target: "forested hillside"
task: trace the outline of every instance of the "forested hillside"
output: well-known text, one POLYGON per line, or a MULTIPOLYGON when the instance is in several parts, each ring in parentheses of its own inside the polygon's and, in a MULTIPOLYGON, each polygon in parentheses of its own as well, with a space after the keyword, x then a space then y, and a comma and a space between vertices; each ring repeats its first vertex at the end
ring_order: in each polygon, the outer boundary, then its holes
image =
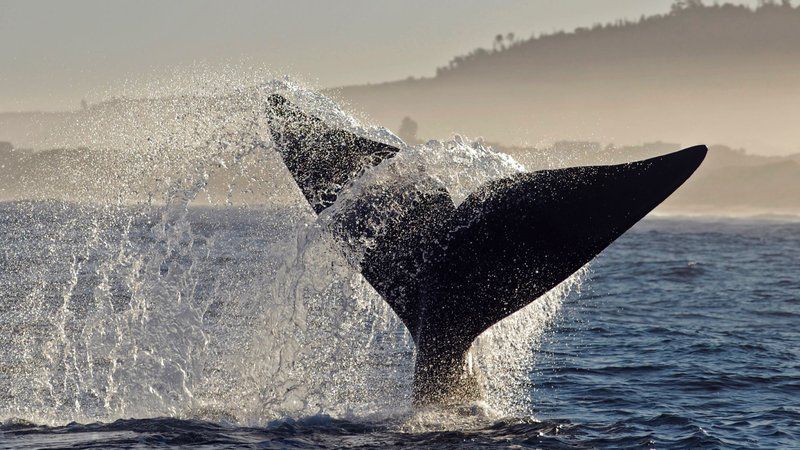
POLYGON ((704 6, 697 0, 677 3, 670 12, 632 22, 623 21, 523 39, 501 34, 490 49, 479 49, 455 58, 437 71, 436 77, 345 88, 332 91, 378 123, 398 125, 404 116, 412 116, 420 125, 420 136, 441 137, 456 131, 511 145, 532 145, 560 140, 587 140, 626 145, 662 139, 687 145, 699 142, 732 144, 761 153, 791 153, 800 151, 800 128, 795 125, 800 103, 800 9, 789 2, 777 3, 766 2, 757 9, 731 5, 704 6))

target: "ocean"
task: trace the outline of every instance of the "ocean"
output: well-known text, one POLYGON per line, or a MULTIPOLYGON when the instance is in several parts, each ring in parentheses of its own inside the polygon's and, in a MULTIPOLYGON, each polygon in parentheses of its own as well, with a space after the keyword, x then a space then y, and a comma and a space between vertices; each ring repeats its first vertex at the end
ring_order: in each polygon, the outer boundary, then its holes
POLYGON ((510 325, 485 340, 477 354, 485 363, 490 387, 486 402, 448 411, 412 409, 409 394, 413 348, 400 324, 360 276, 347 267, 320 233, 315 233, 308 211, 234 208, 101 207, 55 202, 0 203, 0 447, 15 449, 52 448, 416 448, 800 448, 800 221, 773 219, 683 218, 649 217, 629 231, 565 286, 532 304, 510 325))

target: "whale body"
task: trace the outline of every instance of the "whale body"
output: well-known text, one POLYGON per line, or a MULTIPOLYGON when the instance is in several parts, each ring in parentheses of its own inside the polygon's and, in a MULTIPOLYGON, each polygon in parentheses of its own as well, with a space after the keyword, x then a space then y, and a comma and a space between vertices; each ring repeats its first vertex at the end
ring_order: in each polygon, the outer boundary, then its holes
MULTIPOLYGON (((421 189, 410 186, 388 186, 353 203, 332 232, 348 243, 368 235, 375 244, 364 250, 360 268, 362 274, 401 319, 416 344, 413 396, 416 405, 458 403, 477 399, 482 395, 478 375, 469 358, 471 344, 483 331, 537 299, 577 271, 679 188, 703 162, 708 147, 696 146, 658 157, 619 165, 578 167, 518 174, 484 184, 456 207, 445 189, 421 189), (395 208, 393 218, 377 227, 363 217, 386 203, 395 208)), ((400 149, 330 126, 317 117, 307 114, 277 93, 269 97, 266 113, 275 147, 314 211, 318 214, 334 204, 343 187, 370 168, 396 155, 400 149)))

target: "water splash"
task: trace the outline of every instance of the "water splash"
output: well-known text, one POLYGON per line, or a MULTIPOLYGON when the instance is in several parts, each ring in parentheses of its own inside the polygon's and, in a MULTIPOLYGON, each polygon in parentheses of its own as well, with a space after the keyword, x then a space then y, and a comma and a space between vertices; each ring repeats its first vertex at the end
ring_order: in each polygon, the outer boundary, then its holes
MULTIPOLYGON (((414 345, 397 317, 356 271, 358 255, 343 254, 326 227, 339 210, 377 186, 411 184, 422 190, 444 187, 458 204, 482 183, 523 170, 521 165, 479 143, 460 138, 408 147, 386 129, 363 127, 324 96, 281 79, 253 85, 210 88, 159 99, 109 101, 80 114, 76 125, 63 133, 61 146, 81 149, 59 154, 58 183, 39 183, 35 177, 23 178, 27 201, 4 205, 4 220, 11 232, 4 245, 0 323, 3 328, 0 392, 5 392, 0 418, 19 417, 41 423, 161 416, 194 417, 260 425, 270 420, 321 414, 337 417, 386 417, 409 413, 414 345), (336 206, 315 220, 272 147, 264 114, 266 96, 277 92, 338 127, 401 147, 401 153, 366 173, 345 190, 336 206)), ((558 314, 561 299, 581 283, 578 275, 478 338, 474 351, 487 377, 491 408, 503 414, 523 414, 531 400, 519 397, 517 387, 527 381, 537 339, 558 314)))

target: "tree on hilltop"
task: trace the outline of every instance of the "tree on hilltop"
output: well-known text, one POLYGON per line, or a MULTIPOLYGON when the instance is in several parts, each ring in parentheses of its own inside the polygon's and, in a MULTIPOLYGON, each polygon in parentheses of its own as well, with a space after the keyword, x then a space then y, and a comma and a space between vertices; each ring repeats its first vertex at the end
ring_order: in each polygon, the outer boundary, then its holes
POLYGON ((418 123, 409 117, 407 116, 402 119, 400 127, 398 131, 398 136, 405 142, 412 145, 418 142, 417 132, 418 133, 418 123))
POLYGON ((687 9, 702 8, 705 6, 702 0, 675 0, 671 7, 671 12, 676 13, 687 9))

